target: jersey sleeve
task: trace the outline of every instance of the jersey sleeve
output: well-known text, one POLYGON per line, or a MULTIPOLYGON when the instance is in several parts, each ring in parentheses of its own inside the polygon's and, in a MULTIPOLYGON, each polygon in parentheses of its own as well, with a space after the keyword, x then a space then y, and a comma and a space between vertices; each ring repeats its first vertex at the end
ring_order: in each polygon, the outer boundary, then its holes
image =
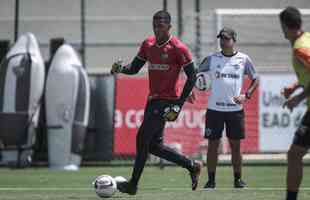
POLYGON ((181 67, 185 67, 191 63, 193 62, 193 58, 191 53, 187 46, 183 44, 181 45, 179 45, 178 50, 180 50, 176 53, 178 53, 177 59, 178 57, 178 63, 179 63, 181 67))
POLYGON ((204 58, 204 59, 199 66, 198 72, 205 72, 210 70, 211 56, 208 56, 204 58))
POLYGON ((302 63, 306 69, 308 69, 310 72, 310 49, 306 48, 296 48, 298 49, 294 49, 294 55, 298 61, 302 63))
POLYGON ((147 56, 146 52, 147 46, 147 41, 145 40, 141 45, 138 52, 137 57, 138 58, 141 60, 146 61, 147 61, 147 56))
POLYGON ((253 63, 251 59, 247 56, 245 62, 245 74, 248 75, 251 80, 257 79, 258 75, 257 76, 256 70, 253 63))

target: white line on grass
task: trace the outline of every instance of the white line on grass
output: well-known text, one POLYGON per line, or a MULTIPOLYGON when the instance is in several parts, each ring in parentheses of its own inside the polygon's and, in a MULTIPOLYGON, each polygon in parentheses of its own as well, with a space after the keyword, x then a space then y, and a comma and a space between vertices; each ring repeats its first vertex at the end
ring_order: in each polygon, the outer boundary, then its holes
MULTIPOLYGON (((33 190, 42 191, 90 191, 94 189, 92 188, 76 188, 70 187, 72 188, 66 187, 0 187, 0 191, 35 191, 33 190)), ((282 191, 286 190, 286 188, 276 187, 249 187, 241 189, 236 189, 229 187, 225 188, 207 189, 197 189, 197 191, 227 191, 236 190, 240 191, 240 190, 261 191, 282 191)), ((190 190, 190 188, 186 188, 180 187, 176 188, 171 187, 167 188, 163 188, 145 187, 140 188, 143 190, 152 190, 173 191, 181 191, 181 190, 185 191, 190 190)), ((298 190, 302 190, 306 191, 310 190, 310 187, 303 187, 298 190)))
POLYGON ((35 191, 33 190, 42 191, 88 191, 93 189, 91 188, 69 188, 61 187, 63 188, 53 187, 32 187, 34 188, 28 187, 2 187, 1 186, 0 191, 35 191))
MULTIPOLYGON (((236 189, 231 187, 224 188, 224 187, 222 188, 211 189, 207 189, 201 188, 202 189, 197 189, 197 191, 230 191, 235 190, 239 191, 243 190, 258 191, 282 191, 286 190, 286 188, 274 187, 248 187, 240 189, 236 189)), ((162 190, 166 191, 170 191, 187 190, 191 190, 188 188, 162 188, 162 190)), ((303 190, 305 191, 310 190, 310 187, 302 187, 304 188, 299 188, 299 190, 303 190)))

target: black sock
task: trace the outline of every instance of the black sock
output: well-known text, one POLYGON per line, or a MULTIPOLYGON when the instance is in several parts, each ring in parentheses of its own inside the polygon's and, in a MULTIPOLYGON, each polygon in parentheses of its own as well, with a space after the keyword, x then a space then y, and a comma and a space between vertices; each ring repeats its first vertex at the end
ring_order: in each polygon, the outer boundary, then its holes
POLYGON ((298 192, 294 191, 295 192, 291 191, 287 191, 286 200, 297 200, 297 196, 298 192))
POLYGON ((215 182, 215 172, 208 172, 208 177, 210 182, 215 182))
POLYGON ((241 173, 237 172, 235 172, 234 175, 234 179, 237 180, 241 179, 241 173))

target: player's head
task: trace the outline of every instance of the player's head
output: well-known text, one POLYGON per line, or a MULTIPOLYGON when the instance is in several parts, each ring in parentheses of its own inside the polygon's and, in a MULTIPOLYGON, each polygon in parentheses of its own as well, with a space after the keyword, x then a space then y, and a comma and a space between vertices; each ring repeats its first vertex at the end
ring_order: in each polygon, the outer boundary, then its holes
POLYGON ((293 7, 290 6, 281 11, 279 15, 282 31, 283 31, 285 38, 289 39, 292 37, 292 33, 293 33, 300 30, 302 26, 302 19, 300 11, 297 8, 293 7))
POLYGON ((153 15, 153 30, 156 37, 157 38, 161 38, 169 36, 170 33, 169 33, 171 26, 171 17, 168 11, 161 10, 157 12, 153 15))
POLYGON ((217 36, 220 40, 220 45, 222 49, 231 49, 233 48, 236 41, 237 34, 236 33, 233 29, 228 27, 223 27, 225 28, 222 28, 217 36))

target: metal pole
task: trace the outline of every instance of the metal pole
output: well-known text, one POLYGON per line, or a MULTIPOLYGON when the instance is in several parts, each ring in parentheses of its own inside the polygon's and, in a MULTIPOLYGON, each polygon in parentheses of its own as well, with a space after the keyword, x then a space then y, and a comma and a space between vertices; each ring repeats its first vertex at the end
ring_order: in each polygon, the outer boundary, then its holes
POLYGON ((14 29, 14 41, 16 42, 18 38, 18 34, 19 30, 18 31, 19 25, 19 0, 15 0, 15 14, 14 27, 15 31, 14 29))
POLYGON ((220 51, 221 49, 220 45, 216 37, 216 36, 222 27, 223 24, 222 19, 222 15, 219 11, 219 10, 216 9, 215 12, 215 35, 214 39, 215 37, 215 42, 217 45, 217 50, 220 51))
POLYGON ((86 68, 85 53, 85 0, 81 0, 81 9, 80 7, 81 11, 81 46, 80 50, 82 62, 83 67, 86 68))
POLYGON ((168 4, 167 0, 163 0, 163 10, 167 11, 167 2, 168 4))
POLYGON ((178 18, 177 16, 178 24, 177 23, 178 27, 178 32, 177 34, 180 39, 182 38, 183 32, 183 9, 182 0, 177 0, 177 14, 178 18))
POLYGON ((10 40, 0 40, 0 64, 3 58, 4 59, 9 50, 10 46, 10 40))
POLYGON ((201 27, 200 10, 200 0, 196 0, 195 3, 195 11, 196 27, 196 35, 195 48, 195 52, 196 58, 198 63, 200 63, 201 59, 201 44, 202 46, 201 39, 201 27))

